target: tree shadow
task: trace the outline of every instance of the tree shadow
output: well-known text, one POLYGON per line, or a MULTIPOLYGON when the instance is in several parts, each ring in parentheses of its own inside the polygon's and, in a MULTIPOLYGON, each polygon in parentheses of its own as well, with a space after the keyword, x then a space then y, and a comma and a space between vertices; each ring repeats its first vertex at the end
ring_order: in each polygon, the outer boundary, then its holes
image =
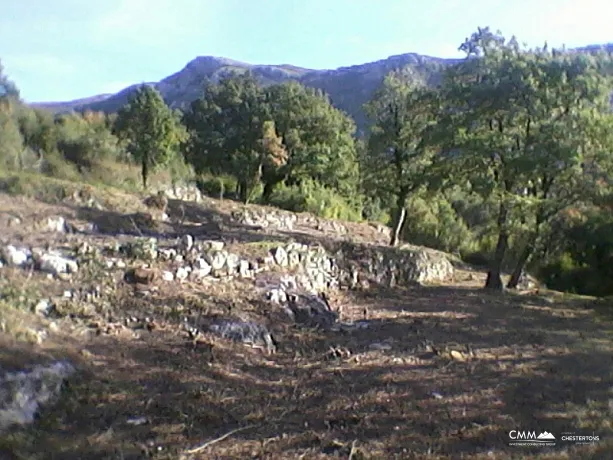
POLYGON ((500 458, 532 457, 543 451, 562 456, 568 450, 574 458, 600 458, 613 452, 611 444, 575 447, 559 439, 562 431, 593 431, 603 439, 613 433, 607 424, 612 384, 610 324, 596 323, 585 309, 548 304, 544 299, 484 295, 483 291, 438 287, 348 293, 346 300, 349 310, 377 309, 378 316, 368 321, 369 327, 345 333, 286 327, 279 338, 282 346, 276 355, 267 356, 242 345, 221 340, 215 341, 214 359, 191 347, 177 329, 146 333, 136 340, 101 338, 86 346, 93 355, 82 366, 82 373, 72 380, 60 403, 48 411, 27 431, 28 441, 20 452, 28 458, 142 458, 147 449, 154 458, 177 458, 180 451, 247 425, 254 425, 204 450, 199 458, 296 458, 302 455, 322 458, 346 455, 353 440, 365 454, 379 458, 461 458, 492 452, 500 458), (553 433, 558 440, 553 448, 509 447, 510 429, 553 433), (350 349, 351 355, 341 357, 328 353, 330 347, 350 349), (146 417, 147 424, 130 425, 131 418, 146 417), (470 344, 475 356, 464 356, 464 344, 470 344), (463 353, 454 357, 441 352, 450 348, 463 353), (389 343, 389 349, 372 348, 372 344, 389 343))

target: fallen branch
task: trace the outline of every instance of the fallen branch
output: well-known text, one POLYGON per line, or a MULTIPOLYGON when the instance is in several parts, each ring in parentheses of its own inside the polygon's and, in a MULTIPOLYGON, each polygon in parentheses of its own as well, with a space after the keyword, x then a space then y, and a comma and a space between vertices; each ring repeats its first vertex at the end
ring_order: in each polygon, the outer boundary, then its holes
POLYGON ((237 428, 228 432, 221 436, 212 440, 206 442, 197 447, 185 451, 186 454, 195 454, 201 452, 210 446, 216 443, 226 439, 234 434, 251 428, 257 425, 248 425, 246 426, 237 428))

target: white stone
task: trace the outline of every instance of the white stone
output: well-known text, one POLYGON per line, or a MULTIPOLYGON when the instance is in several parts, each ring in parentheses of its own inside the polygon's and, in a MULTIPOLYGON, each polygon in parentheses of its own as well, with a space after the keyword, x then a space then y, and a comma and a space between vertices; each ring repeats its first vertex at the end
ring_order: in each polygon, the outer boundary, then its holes
POLYGON ((223 251, 219 251, 214 253, 209 256, 210 258, 209 262, 211 265, 213 270, 220 270, 225 266, 227 257, 225 253, 223 251))
POLYGON ((78 265, 76 261, 67 258, 57 253, 50 252, 41 255, 39 262, 41 271, 56 275, 63 273, 76 273, 78 270, 78 265))
POLYGON ((162 275, 162 279, 165 281, 169 282, 174 280, 174 275, 172 272, 168 271, 163 271, 162 275))
POLYGON ((24 265, 27 261, 31 254, 29 250, 25 248, 19 248, 19 249, 11 245, 5 247, 3 252, 3 256, 8 265, 16 266, 20 266, 24 265))
POLYGON ((177 280, 182 281, 188 278, 190 270, 189 271, 187 267, 179 267, 176 272, 175 276, 177 280))
POLYGON ((54 218, 51 217, 47 219, 47 227, 49 231, 59 232, 64 233, 66 230, 66 222, 64 218, 65 217, 59 216, 54 218))
POLYGON ((238 267, 240 263, 240 258, 238 255, 234 254, 228 254, 226 260, 226 265, 230 271, 235 271, 238 267))

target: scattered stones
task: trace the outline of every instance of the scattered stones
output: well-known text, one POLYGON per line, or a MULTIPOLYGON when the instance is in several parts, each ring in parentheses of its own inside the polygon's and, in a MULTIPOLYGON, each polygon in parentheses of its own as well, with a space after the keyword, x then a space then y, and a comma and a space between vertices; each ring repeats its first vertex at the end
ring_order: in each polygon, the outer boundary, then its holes
POLYGON ((172 199, 186 201, 201 202, 203 199, 202 193, 200 191, 195 185, 173 185, 173 186, 162 191, 168 199, 172 199))
POLYGON ((274 210, 267 210, 260 213, 254 210, 243 209, 243 210, 232 213, 233 219, 239 223, 244 225, 255 226, 266 228, 273 228, 279 230, 292 231, 297 220, 296 214, 286 212, 282 212, 274 210))
POLYGON ((163 271, 162 274, 162 279, 167 282, 172 282, 174 279, 174 275, 172 272, 168 271, 163 271))
POLYGON ((14 425, 25 425, 33 422, 41 406, 50 402, 58 396, 64 380, 76 371, 69 362, 57 362, 49 366, 39 365, 28 371, 6 373, 0 377, 0 433, 14 425))

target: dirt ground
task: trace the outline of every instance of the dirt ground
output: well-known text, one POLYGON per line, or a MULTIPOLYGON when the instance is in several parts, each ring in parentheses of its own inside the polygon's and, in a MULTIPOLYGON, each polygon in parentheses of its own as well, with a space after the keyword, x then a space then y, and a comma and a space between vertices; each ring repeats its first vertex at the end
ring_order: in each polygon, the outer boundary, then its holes
MULTIPOLYGON (((33 426, 12 431, 0 439, 0 459, 329 459, 492 459, 533 458, 606 459, 613 458, 613 322, 596 309, 593 300, 544 291, 531 295, 483 293, 483 272, 459 270, 455 281, 446 285, 334 292, 331 306, 342 311, 343 320, 368 318, 370 327, 349 332, 327 332, 301 329, 277 319, 278 312, 255 292, 251 280, 203 284, 157 282, 145 289, 122 282, 123 270, 84 270, 74 279, 52 280, 42 273, 4 267, 0 271, 0 318, 3 324, 0 347, 0 364, 5 370, 67 357, 79 368, 55 405, 46 408, 33 426), (280 345, 276 354, 266 355, 259 350, 207 336, 201 344, 190 341, 181 326, 185 316, 221 316, 230 314, 260 319, 270 325, 280 345), (31 314, 31 307, 42 297, 61 296, 65 290, 101 286, 107 303, 104 309, 82 311, 74 302, 56 323, 48 338, 37 345, 24 330, 49 321, 31 314), (555 447, 509 446, 511 430, 554 433, 555 447), (581 446, 559 439, 562 432, 600 435, 600 441, 581 446), (123 325, 130 316, 152 318, 150 330, 123 325)), ((115 197, 114 211, 98 211, 65 201, 49 204, 29 198, 0 194, 0 243, 67 247, 85 240, 96 246, 131 237, 114 235, 112 229, 125 224, 124 232, 157 235, 162 246, 186 231, 198 238, 221 239, 246 250, 276 241, 315 240, 326 235, 257 232, 231 224, 223 204, 199 205, 175 202, 168 209, 172 219, 181 208, 181 218, 146 229, 133 219, 134 213, 146 211, 134 197, 115 197), (59 214, 78 227, 94 221, 100 229, 96 233, 54 234, 38 229, 34 223, 59 214)))

